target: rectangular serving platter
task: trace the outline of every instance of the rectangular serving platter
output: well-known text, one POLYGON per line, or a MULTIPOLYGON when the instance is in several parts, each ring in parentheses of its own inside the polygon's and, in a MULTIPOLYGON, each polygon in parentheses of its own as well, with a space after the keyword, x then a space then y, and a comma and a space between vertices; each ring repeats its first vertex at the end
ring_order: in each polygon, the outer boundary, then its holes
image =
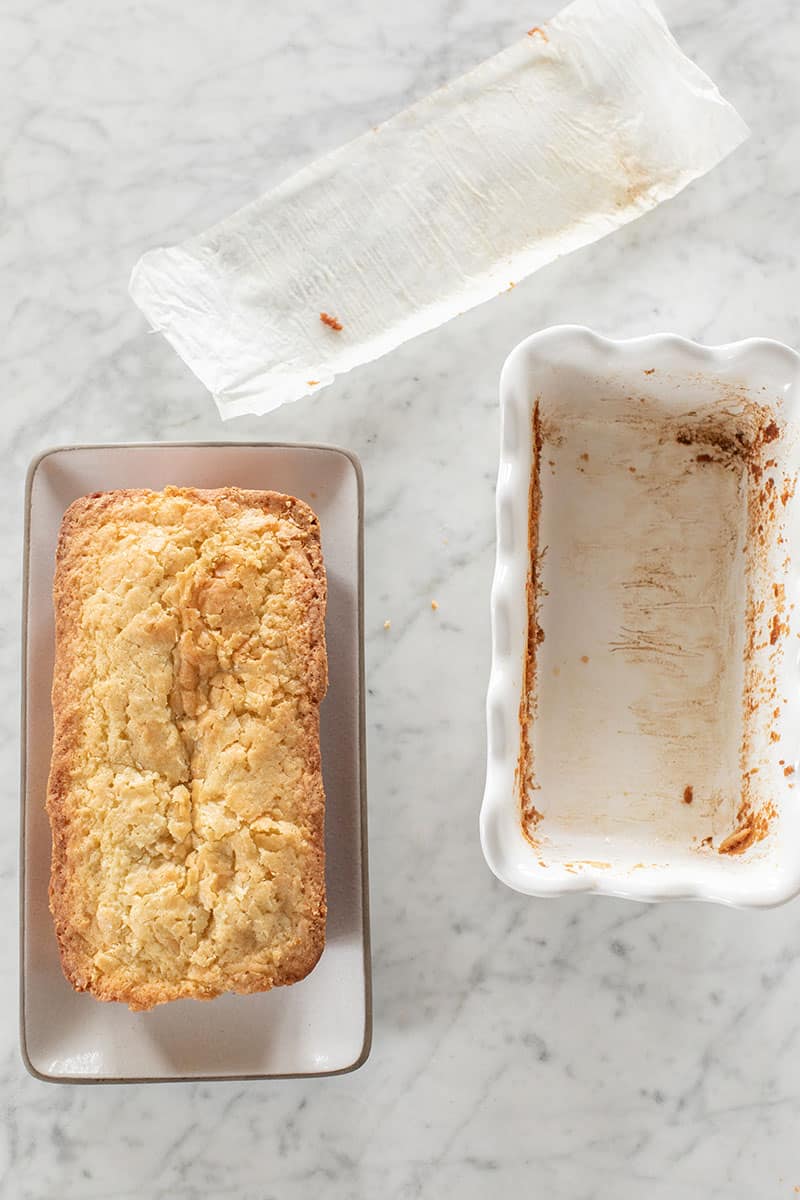
POLYGON ((313 445, 212 443, 69 446, 43 452, 29 467, 24 553, 21 871, 21 1049, 27 1068, 39 1078, 63 1083, 265 1078, 336 1074, 357 1069, 368 1056, 371 1034, 371 997, 368 908, 363 653, 363 482, 357 457, 341 449, 313 445), (328 581, 327 637, 330 687, 321 709, 321 746, 326 798, 326 875, 328 902, 326 948, 316 968, 301 983, 253 996, 225 996, 210 1002, 177 1001, 142 1014, 74 992, 62 975, 48 904, 50 833, 44 805, 52 735, 50 696, 53 661, 52 581, 57 534, 65 508, 80 495, 119 488, 161 488, 169 484, 210 488, 226 486, 283 491, 308 502, 319 517, 328 581))

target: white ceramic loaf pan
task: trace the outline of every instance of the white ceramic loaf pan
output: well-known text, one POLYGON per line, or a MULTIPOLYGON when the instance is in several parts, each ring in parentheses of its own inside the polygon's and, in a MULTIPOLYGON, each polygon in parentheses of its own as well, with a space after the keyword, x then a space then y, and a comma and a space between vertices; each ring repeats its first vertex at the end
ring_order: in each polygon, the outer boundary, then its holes
POLYGON ((487 705, 489 762, 480 824, 483 850, 492 871, 513 889, 541 897, 582 890, 647 900, 690 897, 743 906, 777 904, 800 892, 800 607, 799 602, 800 502, 794 493, 800 455, 798 424, 800 358, 785 346, 762 338, 709 348, 666 334, 615 343, 581 327, 554 327, 526 339, 509 356, 501 377, 502 432, 497 495, 497 556, 491 603, 493 653, 487 705))

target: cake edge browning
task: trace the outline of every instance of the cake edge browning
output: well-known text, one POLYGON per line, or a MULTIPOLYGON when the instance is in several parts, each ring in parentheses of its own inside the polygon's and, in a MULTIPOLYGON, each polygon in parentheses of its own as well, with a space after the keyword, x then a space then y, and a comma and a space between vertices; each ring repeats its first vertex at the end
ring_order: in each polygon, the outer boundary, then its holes
POLYGON ((52 690, 53 742, 46 802, 52 837, 49 901, 64 976, 76 991, 90 993, 96 1000, 127 1003, 132 1011, 144 1011, 162 1003, 184 998, 210 1000, 227 993, 250 994, 299 982, 314 969, 325 947, 327 908, 324 841, 325 799, 321 766, 319 706, 327 691, 328 678, 325 630, 327 587, 318 517, 307 503, 285 493, 228 488, 210 489, 166 487, 160 492, 149 489, 126 489, 88 494, 73 501, 63 516, 57 544, 53 591, 55 624, 55 649, 52 690), (91 962, 73 922, 68 895, 67 853, 69 826, 66 803, 81 736, 81 688, 75 684, 79 666, 76 649, 82 601, 72 572, 76 555, 76 533, 99 525, 110 510, 124 503, 168 494, 214 505, 224 500, 245 507, 259 507, 277 516, 289 517, 306 536, 305 548, 315 584, 306 609, 313 651, 308 666, 308 696, 312 704, 304 720, 304 745, 310 785, 306 820, 312 836, 314 869, 303 879, 307 905, 308 932, 302 943, 270 974, 244 971, 230 974, 227 987, 204 987, 199 980, 169 984, 155 981, 118 989, 108 982, 92 980, 91 962))

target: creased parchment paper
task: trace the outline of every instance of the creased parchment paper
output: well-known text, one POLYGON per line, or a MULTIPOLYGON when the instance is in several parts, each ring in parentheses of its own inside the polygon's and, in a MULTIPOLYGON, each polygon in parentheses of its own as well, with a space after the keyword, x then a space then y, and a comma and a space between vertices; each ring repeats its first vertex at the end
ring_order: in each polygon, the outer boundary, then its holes
POLYGON ((223 417, 269 411, 332 382, 335 376, 374 359, 496 294, 559 256, 596 240, 672 196, 727 155, 747 136, 747 127, 705 74, 683 55, 651 0, 575 0, 552 21, 392 119, 300 171, 273 190, 195 238, 145 254, 132 272, 132 298, 213 394, 223 417))

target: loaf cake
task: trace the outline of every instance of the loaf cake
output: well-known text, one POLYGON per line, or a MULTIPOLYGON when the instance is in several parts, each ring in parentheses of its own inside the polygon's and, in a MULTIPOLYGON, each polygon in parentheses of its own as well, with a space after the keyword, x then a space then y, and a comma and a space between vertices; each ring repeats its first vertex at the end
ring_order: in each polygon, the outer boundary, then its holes
POLYGON ((279 493, 225 488, 211 491, 169 487, 162 492, 127 490, 89 496, 73 502, 62 521, 55 575, 56 656, 53 689, 54 741, 47 801, 53 841, 50 900, 64 973, 75 989, 140 1010, 181 997, 209 999, 228 991, 248 994, 295 982, 310 973, 322 952, 325 937, 324 804, 319 741, 319 705, 328 684, 324 629, 326 585, 317 518, 303 502, 279 493))

